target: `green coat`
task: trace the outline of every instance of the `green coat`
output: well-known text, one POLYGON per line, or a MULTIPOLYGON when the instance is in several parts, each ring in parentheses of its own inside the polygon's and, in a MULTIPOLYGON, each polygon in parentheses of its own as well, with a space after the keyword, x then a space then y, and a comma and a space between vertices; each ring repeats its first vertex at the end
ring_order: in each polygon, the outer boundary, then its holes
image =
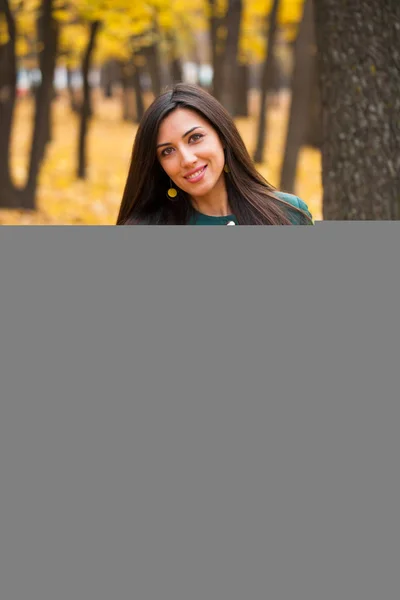
MULTIPOLYGON (((219 216, 209 216, 196 211, 195 214, 189 223, 191 225, 226 225, 230 223, 238 225, 235 215, 219 216)), ((300 209, 306 213, 312 221, 312 216, 307 206, 301 199, 294 195, 282 192, 274 192, 281 199, 300 209)), ((297 211, 289 211, 289 217, 293 225, 305 224, 309 225, 313 224, 306 219, 297 211)))

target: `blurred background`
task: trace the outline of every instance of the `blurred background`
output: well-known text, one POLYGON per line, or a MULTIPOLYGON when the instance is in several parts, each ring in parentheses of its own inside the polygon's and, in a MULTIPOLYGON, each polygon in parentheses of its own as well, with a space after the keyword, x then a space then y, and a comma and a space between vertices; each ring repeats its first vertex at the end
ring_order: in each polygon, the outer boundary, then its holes
POLYGON ((316 23, 311 0, 125 0, 0 0, 0 224, 115 224, 127 173, 135 133, 142 114, 155 96, 177 80, 196 83, 213 93, 231 113, 259 170, 273 186, 300 196, 308 205, 316 221, 323 218, 321 171, 322 120, 317 64, 316 23))

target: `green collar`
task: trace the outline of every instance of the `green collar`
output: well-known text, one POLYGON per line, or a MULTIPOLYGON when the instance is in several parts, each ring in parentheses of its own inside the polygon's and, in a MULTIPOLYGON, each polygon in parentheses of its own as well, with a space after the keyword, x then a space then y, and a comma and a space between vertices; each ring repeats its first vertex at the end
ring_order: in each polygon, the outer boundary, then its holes
POLYGON ((236 225, 238 224, 237 220, 235 216, 231 214, 226 216, 212 216, 201 213, 194 209, 194 214, 190 221, 191 225, 228 225, 228 223, 232 222, 236 225))
MULTIPOLYGON (((290 221, 294 225, 304 224, 309 225, 313 224, 312 217, 306 204, 301 199, 294 195, 278 191, 274 191, 275 195, 280 199, 288 204, 288 213, 290 221), (291 211, 290 209, 291 205, 306 213, 310 220, 306 217, 296 211, 291 211)), ((189 223, 191 225, 228 225, 228 223, 233 221, 237 226, 238 224, 236 217, 232 214, 225 216, 214 216, 206 215, 197 211, 194 208, 194 214, 189 223)))

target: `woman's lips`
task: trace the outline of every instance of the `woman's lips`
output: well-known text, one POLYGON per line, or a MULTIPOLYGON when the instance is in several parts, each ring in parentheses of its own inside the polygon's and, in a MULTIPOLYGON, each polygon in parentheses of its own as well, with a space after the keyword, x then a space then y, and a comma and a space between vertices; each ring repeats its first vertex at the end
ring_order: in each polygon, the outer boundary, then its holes
POLYGON ((191 183, 195 183, 201 180, 203 177, 205 173, 207 166, 204 166, 196 171, 193 175, 184 177, 186 180, 191 183))

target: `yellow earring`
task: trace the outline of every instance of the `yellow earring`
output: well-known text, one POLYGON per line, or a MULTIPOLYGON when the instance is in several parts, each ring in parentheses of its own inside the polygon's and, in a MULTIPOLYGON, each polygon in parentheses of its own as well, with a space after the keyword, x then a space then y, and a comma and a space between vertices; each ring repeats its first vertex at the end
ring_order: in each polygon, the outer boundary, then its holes
POLYGON ((226 164, 225 163, 224 168, 225 173, 230 173, 230 170, 228 165, 226 164))
POLYGON ((170 187, 167 192, 167 194, 170 199, 175 199, 178 194, 177 190, 173 187, 171 179, 170 180, 170 187))

